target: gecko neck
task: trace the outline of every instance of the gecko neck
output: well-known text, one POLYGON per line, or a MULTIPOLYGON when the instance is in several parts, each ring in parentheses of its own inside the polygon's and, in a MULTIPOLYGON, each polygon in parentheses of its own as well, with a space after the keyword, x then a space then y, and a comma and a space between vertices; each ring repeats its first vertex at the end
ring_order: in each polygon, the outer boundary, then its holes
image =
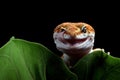
POLYGON ((74 50, 70 52, 72 53, 68 52, 70 53, 64 53, 62 59, 63 57, 63 59, 68 66, 73 66, 74 65, 82 58, 86 55, 90 53, 92 51, 93 47, 89 47, 89 48, 78 50, 80 51, 74 50))

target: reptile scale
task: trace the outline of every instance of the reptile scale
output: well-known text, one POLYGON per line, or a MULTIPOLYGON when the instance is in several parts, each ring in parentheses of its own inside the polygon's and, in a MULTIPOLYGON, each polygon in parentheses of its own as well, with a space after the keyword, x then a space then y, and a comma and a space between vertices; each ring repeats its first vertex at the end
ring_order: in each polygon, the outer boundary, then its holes
POLYGON ((90 25, 86 23, 82 22, 66 22, 59 24, 54 30, 53 37, 55 45, 56 43, 56 48, 64 54, 61 57, 65 62, 67 65, 72 66, 80 59, 85 55, 91 53, 89 52, 93 51, 94 41, 95 36, 95 32, 94 28, 90 25))

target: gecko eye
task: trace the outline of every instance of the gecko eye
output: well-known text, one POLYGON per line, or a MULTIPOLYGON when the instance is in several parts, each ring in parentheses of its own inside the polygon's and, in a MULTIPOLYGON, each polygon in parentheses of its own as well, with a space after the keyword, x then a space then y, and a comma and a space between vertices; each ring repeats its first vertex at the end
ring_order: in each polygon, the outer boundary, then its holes
POLYGON ((86 27, 84 25, 81 30, 81 32, 86 33, 86 27))

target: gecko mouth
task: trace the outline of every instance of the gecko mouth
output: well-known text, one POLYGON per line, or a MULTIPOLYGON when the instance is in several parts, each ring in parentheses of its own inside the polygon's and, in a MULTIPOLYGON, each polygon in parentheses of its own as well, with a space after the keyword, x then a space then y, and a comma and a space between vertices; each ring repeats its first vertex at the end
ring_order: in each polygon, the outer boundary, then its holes
POLYGON ((78 39, 74 38, 66 39, 63 38, 59 40, 64 44, 74 45, 77 44, 81 44, 85 42, 87 42, 93 39, 90 38, 92 37, 85 37, 87 38, 82 38, 78 39))
POLYGON ((94 34, 85 35, 81 35, 73 36, 67 35, 63 33, 59 33, 58 35, 58 33, 54 33, 54 38, 57 48, 61 49, 59 50, 64 49, 77 49, 86 48, 92 46, 93 46, 94 40, 94 34))
POLYGON ((81 44, 81 43, 85 42, 88 38, 85 38, 81 39, 67 39, 63 40, 64 43, 68 43, 72 45, 76 44, 77 43, 81 44))

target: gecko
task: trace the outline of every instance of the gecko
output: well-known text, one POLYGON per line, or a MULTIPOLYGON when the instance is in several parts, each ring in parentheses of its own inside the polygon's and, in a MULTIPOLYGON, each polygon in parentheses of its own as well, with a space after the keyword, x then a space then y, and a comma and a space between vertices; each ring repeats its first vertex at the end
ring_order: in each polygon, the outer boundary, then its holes
POLYGON ((53 34, 54 43, 55 43, 57 49, 63 53, 63 55, 61 57, 66 64, 72 66, 80 59, 87 54, 89 54, 93 49, 95 37, 95 31, 93 27, 87 23, 83 22, 64 22, 55 27, 53 34))

